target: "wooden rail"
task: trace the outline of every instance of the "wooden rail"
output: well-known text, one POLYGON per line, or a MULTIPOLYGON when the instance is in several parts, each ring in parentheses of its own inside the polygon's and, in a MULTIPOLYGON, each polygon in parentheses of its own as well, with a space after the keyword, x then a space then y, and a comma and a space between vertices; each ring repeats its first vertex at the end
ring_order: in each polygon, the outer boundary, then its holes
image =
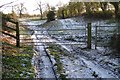
POLYGON ((11 37, 15 38, 16 40, 16 46, 19 47, 20 47, 20 42, 19 29, 19 25, 18 21, 15 21, 8 18, 2 17, 2 27, 8 29, 13 30, 11 31, 16 31, 16 36, 13 35, 8 33, 4 32, 4 30, 2 30, 2 33, 11 37), (16 29, 10 27, 5 23, 10 22, 16 25, 16 29))

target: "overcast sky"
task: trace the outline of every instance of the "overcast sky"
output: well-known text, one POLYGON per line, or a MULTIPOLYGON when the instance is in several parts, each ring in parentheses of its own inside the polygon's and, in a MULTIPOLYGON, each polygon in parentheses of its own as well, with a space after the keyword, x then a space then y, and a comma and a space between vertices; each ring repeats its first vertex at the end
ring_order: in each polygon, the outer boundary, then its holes
MULTIPOLYGON (((39 0, 0 0, 0 5, 14 1, 16 1, 9 6, 14 5, 21 3, 25 3, 24 4, 27 9, 27 12, 31 14, 38 13, 40 12, 38 11, 34 11, 37 7, 37 2, 39 2, 39 0)), ((65 4, 69 2, 71 0, 42 0, 40 1, 44 4, 45 3, 49 3, 50 6, 55 6, 60 3, 61 3, 65 4)), ((13 7, 5 7, 7 6, 4 7, 0 10, 6 13, 11 12, 12 8, 13 7)), ((43 6, 43 8, 44 8, 44 7, 43 6)))

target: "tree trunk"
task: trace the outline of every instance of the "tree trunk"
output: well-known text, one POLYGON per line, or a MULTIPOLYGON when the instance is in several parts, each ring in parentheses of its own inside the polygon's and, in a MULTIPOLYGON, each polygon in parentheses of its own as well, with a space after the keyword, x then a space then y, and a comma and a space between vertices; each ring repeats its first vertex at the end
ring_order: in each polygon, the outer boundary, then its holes
POLYGON ((41 11, 40 9, 41 19, 43 19, 42 9, 41 11))
POLYGON ((40 2, 38 3, 37 3, 39 7, 40 8, 38 8, 40 12, 40 16, 42 20, 43 18, 42 6, 41 2, 40 2))
POLYGON ((115 7, 115 16, 117 19, 118 13, 118 9, 119 11, 118 5, 113 6, 115 7))
POLYGON ((107 8, 107 2, 100 2, 101 8, 103 12, 105 12, 107 8))
POLYGON ((62 19, 66 18, 64 16, 64 10, 62 10, 62 19))
POLYGON ((20 14, 19 15, 21 19, 22 16, 22 11, 20 9, 20 14))
POLYGON ((41 19, 43 19, 42 9, 40 5, 40 9, 41 19))
POLYGON ((88 2, 83 3, 85 4, 86 13, 88 13, 88 15, 91 11, 91 9, 90 4, 92 3, 88 2))
POLYGON ((111 2, 111 3, 114 7, 115 9, 115 13, 114 11, 115 14, 116 19, 118 16, 119 4, 118 2, 111 2))

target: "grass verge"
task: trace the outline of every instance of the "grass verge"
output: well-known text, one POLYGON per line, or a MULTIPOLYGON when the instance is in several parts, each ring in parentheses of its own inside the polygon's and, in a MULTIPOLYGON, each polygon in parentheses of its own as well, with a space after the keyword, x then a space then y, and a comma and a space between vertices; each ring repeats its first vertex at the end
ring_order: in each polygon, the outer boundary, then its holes
POLYGON ((56 63, 57 64, 53 65, 57 67, 56 72, 58 75, 59 73, 59 78, 62 79, 67 80, 66 77, 67 76, 63 74, 64 72, 62 64, 60 61, 60 55, 63 55, 65 53, 56 45, 50 44, 52 45, 49 45, 48 49, 50 53, 50 55, 54 56, 54 58, 56 62, 56 63))
MULTIPOLYGON (((34 74, 34 69, 31 63, 31 62, 33 55, 34 51, 33 50, 33 46, 30 46, 26 44, 20 46, 22 47, 19 48, 13 45, 9 44, 6 42, 2 41, 2 79, 11 78, 34 78, 35 72, 34 74)), ((24 33, 26 33, 27 29, 25 32, 21 32, 24 33)), ((8 40, 11 41, 13 40, 8 40)), ((25 36, 24 38, 26 38, 25 36)))

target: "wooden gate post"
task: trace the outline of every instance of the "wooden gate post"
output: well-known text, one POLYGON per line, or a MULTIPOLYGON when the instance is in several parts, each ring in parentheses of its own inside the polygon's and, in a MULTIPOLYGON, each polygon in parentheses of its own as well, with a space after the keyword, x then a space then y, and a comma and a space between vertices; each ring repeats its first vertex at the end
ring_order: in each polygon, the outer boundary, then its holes
POLYGON ((16 22, 16 46, 19 47, 20 47, 20 39, 19 36, 20 38, 19 33, 19 24, 20 23, 16 22))
POLYGON ((87 48, 91 49, 91 23, 88 23, 87 26, 88 31, 87 29, 87 36, 88 34, 87 39, 87 48))

